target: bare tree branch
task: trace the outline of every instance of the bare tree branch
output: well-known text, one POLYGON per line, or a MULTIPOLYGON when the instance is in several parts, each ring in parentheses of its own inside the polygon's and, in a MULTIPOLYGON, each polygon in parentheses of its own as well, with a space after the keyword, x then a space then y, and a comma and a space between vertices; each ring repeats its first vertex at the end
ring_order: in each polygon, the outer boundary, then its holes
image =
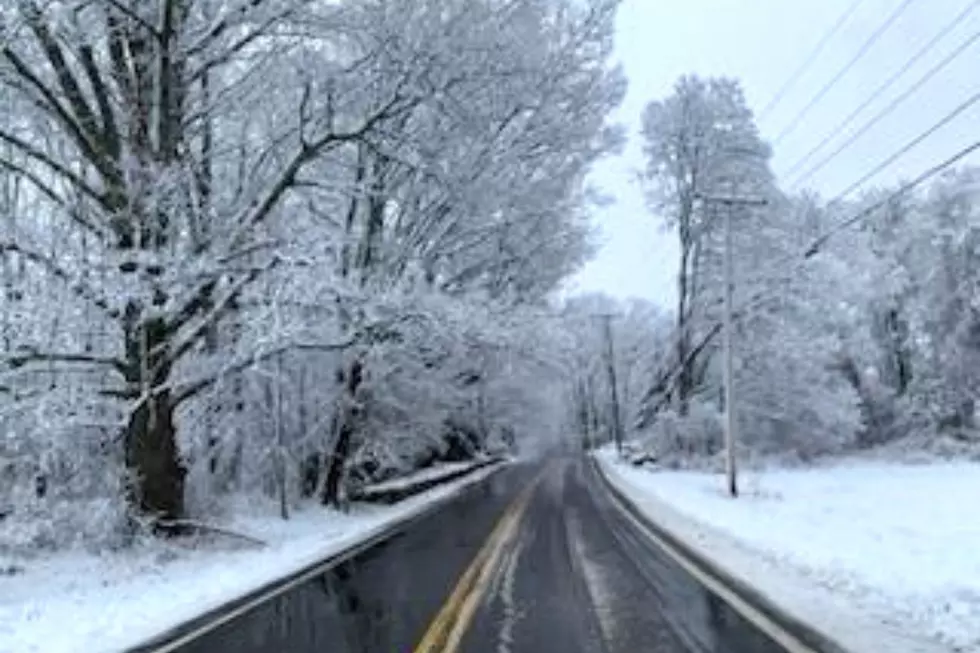
POLYGON ((99 152, 99 126, 93 111, 85 97, 80 85, 69 65, 60 46, 47 27, 39 8, 32 3, 28 12, 27 21, 53 70, 60 86, 62 94, 67 100, 73 114, 72 124, 86 143, 92 154, 92 163, 101 170, 111 168, 105 152, 99 152))
MULTIPOLYGON (((295 7, 291 7, 269 18, 225 48, 218 56, 207 60, 190 73, 188 78, 191 83, 195 83, 210 71, 217 67, 229 62, 236 55, 261 37, 268 36, 271 27, 295 12, 295 7)), ((196 56, 207 47, 207 43, 202 43, 198 46, 192 46, 187 53, 191 56, 196 56)), ((265 0, 252 0, 259 3, 265 0)))
POLYGON ((235 18, 242 19, 248 16, 249 12, 255 10, 268 0, 246 0, 238 7, 230 10, 222 17, 215 22, 202 38, 188 47, 187 52, 190 57, 198 54, 209 46, 215 41, 225 32, 232 27, 232 22, 235 18))
POLYGON ((303 142, 290 161, 280 173, 276 181, 261 200, 255 201, 236 222, 239 226, 230 241, 233 247, 237 247, 244 236, 256 225, 265 220, 288 190, 296 183, 298 174, 303 166, 333 146, 355 142, 361 139, 377 125, 404 111, 409 111, 421 102, 421 98, 407 98, 402 95, 402 88, 407 81, 403 79, 387 102, 357 128, 348 132, 337 133, 330 131, 312 142, 303 142))
MULTIPOLYGON (((105 195, 99 192, 89 184, 81 177, 49 155, 41 151, 29 143, 5 131, 0 130, 0 140, 7 142, 32 159, 44 165, 63 178, 80 192, 96 201, 104 208, 109 208, 105 195)), ((7 164, 13 166, 12 162, 7 164)))
POLYGON ((288 342, 256 355, 230 363, 210 376, 181 384, 177 387, 175 400, 178 405, 182 402, 187 400, 209 387, 222 378, 242 371, 252 366, 291 351, 326 352, 336 352, 348 349, 356 344, 356 340, 352 339, 336 343, 288 342))
POLYGON ((44 181, 40 176, 24 167, 0 157, 0 167, 5 169, 25 179, 29 182, 48 199, 63 209, 73 221, 90 232, 100 237, 107 236, 104 229, 82 216, 76 207, 72 206, 51 186, 44 181))
POLYGON ((16 242, 6 242, 0 241, 0 255, 10 252, 14 252, 39 265, 57 278, 63 281, 71 292, 87 301, 104 312, 109 317, 115 319, 120 315, 118 309, 114 308, 106 298, 100 295, 93 289, 77 279, 50 257, 25 247, 21 244, 16 242))
MULTIPOLYGON (((202 310, 209 309, 202 319, 187 332, 182 335, 179 342, 168 342, 164 345, 168 350, 168 361, 176 361, 193 348, 210 328, 222 317, 244 290, 264 273, 276 267, 282 261, 277 257, 264 267, 257 267, 250 271, 234 284, 224 297, 212 304, 209 300, 211 294, 203 295, 200 290, 191 304, 196 305, 196 310, 182 310, 176 319, 168 323, 168 330, 175 332, 186 325, 185 315, 192 317, 202 310)), ((212 281, 204 287, 210 287, 212 293, 216 283, 212 281)), ((154 355, 164 352, 155 350, 154 355)))
POLYGON ((141 27, 152 34, 155 38, 159 39, 160 35, 155 25, 145 19, 137 13, 118 0, 100 0, 128 18, 141 27))
POLYGON ((103 79, 94 58, 92 47, 88 45, 79 47, 79 57, 99 107, 101 122, 101 131, 109 157, 114 160, 118 160, 121 150, 121 136, 117 127, 111 101, 110 92, 103 79))
POLYGON ((111 367, 122 374, 125 368, 125 363, 115 357, 73 352, 60 352, 40 351, 31 347, 22 347, 14 352, 0 354, 0 362, 6 363, 9 367, 16 369, 33 362, 48 362, 82 364, 88 364, 111 367))

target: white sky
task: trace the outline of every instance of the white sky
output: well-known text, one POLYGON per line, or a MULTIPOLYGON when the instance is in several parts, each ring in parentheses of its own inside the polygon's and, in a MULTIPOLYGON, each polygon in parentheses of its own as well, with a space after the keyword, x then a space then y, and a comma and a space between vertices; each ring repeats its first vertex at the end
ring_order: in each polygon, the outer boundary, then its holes
MULTIPOLYGON (((623 64, 630 83, 629 92, 615 119, 629 126, 630 142, 623 156, 603 162, 593 173, 590 182, 616 198, 616 203, 596 212, 604 246, 599 255, 573 282, 574 291, 603 291, 618 297, 640 296, 669 306, 673 303, 676 262, 675 235, 661 231, 658 219, 647 210, 634 176, 643 164, 639 131, 639 118, 646 103, 670 94, 674 81, 683 73, 739 78, 752 108, 758 113, 805 60, 814 47, 854 0, 624 0, 617 23, 616 59, 623 64)), ((806 119, 776 147, 772 166, 781 177, 828 134, 879 85, 968 6, 977 7, 933 49, 855 119, 841 137, 828 145, 812 161, 819 159, 980 29, 980 0, 911 0, 911 5, 843 79, 806 115, 806 119)), ((838 193, 980 90, 980 39, 898 108, 805 184, 829 197, 838 193)), ((855 55, 870 36, 904 0, 865 0, 782 101, 759 122, 764 136, 771 141, 833 76, 855 55)), ((980 137, 980 106, 979 102, 874 179, 868 185, 911 178, 980 137)))

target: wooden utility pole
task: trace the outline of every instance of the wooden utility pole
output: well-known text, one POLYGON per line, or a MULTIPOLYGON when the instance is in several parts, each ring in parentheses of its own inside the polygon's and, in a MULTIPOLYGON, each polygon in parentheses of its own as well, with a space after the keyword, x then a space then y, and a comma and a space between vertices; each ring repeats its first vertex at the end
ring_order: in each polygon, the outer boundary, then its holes
POLYGON ((724 371, 726 422, 725 440, 726 458, 726 477, 729 494, 733 497, 738 496, 736 461, 735 451, 737 438, 737 417, 735 409, 734 365, 733 356, 733 294, 734 290, 733 243, 731 219, 733 205, 729 204, 724 212, 725 233, 724 262, 725 287, 724 292, 724 371))
POLYGON ((738 496, 736 455, 737 435, 737 420, 734 372, 734 349, 733 334, 734 328, 733 305, 734 280, 732 214, 736 207, 764 206, 768 202, 764 199, 729 197, 701 196, 706 201, 724 205, 724 286, 723 346, 724 351, 725 443, 725 456, 726 482, 729 495, 734 498, 738 496))
POLYGON ((617 384, 612 327, 612 314, 604 314, 599 316, 603 322, 603 333, 605 344, 605 356, 608 381, 610 388, 610 394, 613 434, 618 454, 622 454, 622 448, 624 436, 620 413, 620 407, 617 384))

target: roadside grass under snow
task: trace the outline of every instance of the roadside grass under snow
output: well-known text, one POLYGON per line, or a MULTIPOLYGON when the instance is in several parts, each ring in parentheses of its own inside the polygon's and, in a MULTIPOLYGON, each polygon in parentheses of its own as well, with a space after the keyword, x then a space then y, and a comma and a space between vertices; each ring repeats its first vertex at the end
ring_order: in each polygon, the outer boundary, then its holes
POLYGON ((270 501, 242 501, 236 516, 219 526, 266 542, 265 547, 254 547, 222 537, 193 549, 175 542, 149 541, 125 551, 99 555, 83 551, 68 551, 25 560, 0 557, 0 570, 14 563, 24 570, 13 575, 0 575, 0 653, 110 652, 131 647, 266 584, 352 546, 485 478, 495 469, 491 466, 388 507, 356 506, 348 513, 338 513, 310 503, 295 511, 287 522, 278 518, 278 505, 270 501))
POLYGON ((798 616, 861 651, 938 650, 980 651, 980 463, 937 462, 916 466, 855 459, 820 468, 747 472, 740 478, 743 495, 735 501, 725 495, 722 475, 641 468, 619 461, 612 449, 596 453, 611 481, 657 521, 798 616), (930 648, 929 640, 942 646, 930 648))

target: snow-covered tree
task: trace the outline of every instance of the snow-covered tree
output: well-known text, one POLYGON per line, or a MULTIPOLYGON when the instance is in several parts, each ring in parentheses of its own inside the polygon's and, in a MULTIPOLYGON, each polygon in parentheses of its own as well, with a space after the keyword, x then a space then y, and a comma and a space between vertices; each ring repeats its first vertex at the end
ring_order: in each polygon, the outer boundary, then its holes
POLYGON ((514 427, 516 392, 503 351, 522 345, 521 329, 506 327, 522 307, 542 302, 591 253, 583 181, 591 164, 619 142, 605 118, 623 95, 622 75, 608 65, 616 1, 553 0, 424 0, 420 2, 276 0, 241 4, 204 0, 22 2, 4 10, 0 48, 0 251, 3 261, 2 457, 15 461, 19 488, 35 475, 51 485, 72 477, 91 495, 128 497, 128 514, 171 522, 186 514, 187 483, 205 504, 222 491, 289 483, 336 502, 353 467, 382 455, 411 464, 443 449, 470 405, 497 405, 502 422, 484 409, 485 433, 514 427), (85 467, 54 475, 55 458, 85 467))
POLYGON ((699 377, 703 367, 693 346, 697 336, 696 315, 714 305, 706 293, 704 270, 706 259, 711 258, 710 243, 718 240, 719 206, 715 199, 756 192, 772 179, 767 164, 769 150, 760 137, 739 85, 730 79, 700 79, 694 75, 679 79, 672 95, 661 101, 653 101, 645 108, 642 119, 646 172, 651 207, 678 236, 680 256, 677 283, 676 381, 670 384, 674 402, 680 415, 686 414, 690 397, 701 383, 699 377))
POLYGON ((649 104, 644 114, 644 136, 653 211, 678 232, 681 248, 675 330, 669 336, 675 351, 674 359, 651 380, 642 422, 653 426, 659 418, 670 433, 657 445, 703 455, 716 453, 722 445, 717 416, 724 405, 719 344, 722 296, 726 281, 723 264, 725 237, 720 223, 724 211, 731 214, 736 316, 734 348, 737 413, 744 444, 760 451, 792 451, 808 456, 836 450, 853 439, 858 417, 855 392, 836 368, 841 343, 833 321, 844 309, 835 285, 840 279, 832 261, 804 268, 797 264, 809 241, 818 233, 820 212, 812 198, 790 201, 778 191, 768 165, 769 147, 762 141, 738 84, 731 80, 706 80, 685 76, 667 99, 649 104), (667 409, 670 396, 674 413, 665 423, 659 414, 667 409), (691 399, 699 404, 690 424, 686 424, 691 399))

